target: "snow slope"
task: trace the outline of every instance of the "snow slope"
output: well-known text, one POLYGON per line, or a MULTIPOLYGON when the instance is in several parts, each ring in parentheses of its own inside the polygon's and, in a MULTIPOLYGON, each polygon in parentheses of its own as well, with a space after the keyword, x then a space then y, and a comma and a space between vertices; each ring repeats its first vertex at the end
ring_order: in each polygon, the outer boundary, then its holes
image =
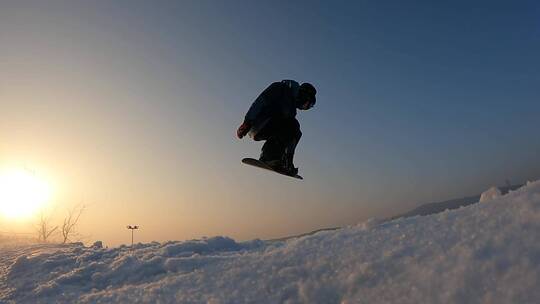
POLYGON ((0 261, 0 302, 33 303, 304 303, 540 303, 540 224, 540 182, 534 182, 508 194, 477 204, 429 216, 405 218, 383 223, 373 220, 354 226, 332 231, 326 231, 284 242, 255 241, 240 243, 224 236, 197 241, 139 244, 132 251, 127 247, 111 248, 85 247, 80 244, 17 246, 3 247, 0 261))

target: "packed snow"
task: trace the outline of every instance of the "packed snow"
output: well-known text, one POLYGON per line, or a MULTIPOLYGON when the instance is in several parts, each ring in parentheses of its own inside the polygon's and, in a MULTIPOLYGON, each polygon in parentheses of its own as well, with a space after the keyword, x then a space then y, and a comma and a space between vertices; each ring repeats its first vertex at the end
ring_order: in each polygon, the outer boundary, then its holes
POLYGON ((500 190, 496 187, 491 187, 491 188, 487 190, 481 194, 479 202, 486 202, 491 201, 501 196, 502 194, 500 190))
POLYGON ((412 217, 383 222, 372 220, 358 225, 278 242, 259 241, 239 242, 227 237, 216 237, 193 241, 140 244, 131 247, 105 248, 99 242, 87 248, 81 244, 57 245, 52 244, 3 246, 0 258, 0 302, 5 303, 368 303, 540 303, 540 182, 535 182, 502 196, 495 195, 484 204, 477 204, 433 215, 412 217))

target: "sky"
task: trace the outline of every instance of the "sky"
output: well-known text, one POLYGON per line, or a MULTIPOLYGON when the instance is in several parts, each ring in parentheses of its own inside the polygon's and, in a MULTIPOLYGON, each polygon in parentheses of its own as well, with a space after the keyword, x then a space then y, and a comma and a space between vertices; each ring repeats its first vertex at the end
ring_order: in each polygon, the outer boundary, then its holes
MULTIPOLYGON (((136 240, 147 242, 196 238, 224 234, 240 240, 280 237, 326 227, 351 225, 369 218, 395 215, 425 203, 477 194, 491 186, 537 179, 540 175, 538 128, 540 84, 540 3, 533 1, 404 1, 1 1, 0 11, 0 168, 23 167, 49 181, 54 191, 46 210, 59 222, 68 208, 80 204, 87 206, 78 228, 85 241, 102 240, 111 246, 132 241, 126 225, 140 225, 136 240), (298 114, 303 134, 294 160, 305 180, 297 181, 240 164, 242 157, 258 157, 262 143, 234 137, 250 104, 270 83, 284 79, 313 83, 318 89, 316 107, 298 114)), ((0 220, 0 231, 31 231, 31 219, 0 220)))

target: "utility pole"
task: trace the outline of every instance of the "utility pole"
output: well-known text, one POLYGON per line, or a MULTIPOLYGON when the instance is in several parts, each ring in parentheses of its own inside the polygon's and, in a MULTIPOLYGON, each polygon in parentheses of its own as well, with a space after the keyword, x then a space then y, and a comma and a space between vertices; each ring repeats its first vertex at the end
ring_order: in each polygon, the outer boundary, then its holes
POLYGON ((128 224, 127 229, 130 229, 131 231, 132 237, 132 241, 131 248, 133 248, 134 238, 134 231, 135 229, 139 229, 139 226, 135 225, 133 226, 129 225, 128 224))

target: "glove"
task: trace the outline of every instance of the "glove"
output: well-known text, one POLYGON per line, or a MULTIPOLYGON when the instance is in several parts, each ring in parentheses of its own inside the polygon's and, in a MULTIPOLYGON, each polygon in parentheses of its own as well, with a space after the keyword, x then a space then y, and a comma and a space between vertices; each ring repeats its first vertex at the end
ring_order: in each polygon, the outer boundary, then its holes
POLYGON ((237 136, 240 140, 241 139, 248 133, 251 128, 251 124, 249 123, 250 122, 244 121, 240 126, 237 131, 237 136))

